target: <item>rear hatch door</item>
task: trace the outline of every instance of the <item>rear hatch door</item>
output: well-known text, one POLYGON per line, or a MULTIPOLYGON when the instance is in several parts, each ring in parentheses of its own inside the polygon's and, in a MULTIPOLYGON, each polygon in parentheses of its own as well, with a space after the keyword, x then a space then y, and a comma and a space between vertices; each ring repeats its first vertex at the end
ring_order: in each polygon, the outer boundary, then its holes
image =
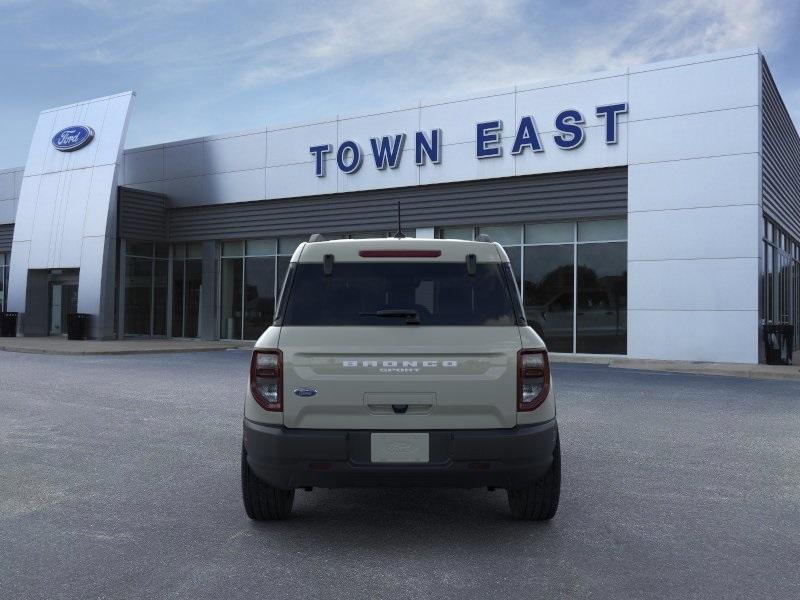
POLYGON ((521 341, 516 327, 287 327, 281 328, 280 343, 284 364, 284 424, 291 428, 370 429, 438 429, 507 428, 516 425, 516 363, 521 341))

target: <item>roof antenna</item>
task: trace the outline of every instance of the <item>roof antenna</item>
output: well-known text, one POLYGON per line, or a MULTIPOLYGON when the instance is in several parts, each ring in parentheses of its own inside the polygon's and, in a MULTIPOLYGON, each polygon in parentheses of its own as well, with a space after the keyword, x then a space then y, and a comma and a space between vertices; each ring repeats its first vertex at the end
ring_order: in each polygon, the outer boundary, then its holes
POLYGON ((401 206, 398 200, 397 207, 397 224, 398 226, 397 231, 394 237, 398 239, 406 238, 402 231, 401 218, 401 206))

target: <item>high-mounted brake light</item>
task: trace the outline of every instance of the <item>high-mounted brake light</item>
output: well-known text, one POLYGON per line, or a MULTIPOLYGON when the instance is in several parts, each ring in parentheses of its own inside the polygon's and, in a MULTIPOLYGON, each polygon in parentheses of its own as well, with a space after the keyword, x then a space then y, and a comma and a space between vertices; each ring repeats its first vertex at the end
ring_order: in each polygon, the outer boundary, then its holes
POLYGON ((268 411, 283 411, 282 384, 282 354, 280 350, 274 350, 254 349, 251 357, 250 380, 250 388, 252 396, 261 407, 268 411))
POLYGON ((441 250, 362 250, 358 252, 360 257, 369 258, 433 258, 441 256, 441 250))
POLYGON ((529 350, 519 350, 518 357, 518 398, 517 407, 518 411, 531 411, 536 409, 544 402, 548 395, 550 387, 550 372, 547 351, 543 349, 529 350))

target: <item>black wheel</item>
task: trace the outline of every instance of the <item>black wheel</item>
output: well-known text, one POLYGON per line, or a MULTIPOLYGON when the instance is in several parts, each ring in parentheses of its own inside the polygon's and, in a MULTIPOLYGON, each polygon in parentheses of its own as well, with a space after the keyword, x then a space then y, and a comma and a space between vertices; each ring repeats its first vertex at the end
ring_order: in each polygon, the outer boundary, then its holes
POLYGON ((250 468, 247 462, 246 451, 243 445, 241 460, 241 475, 243 502, 248 518, 258 521, 273 520, 280 520, 289 516, 292 509, 295 494, 294 490, 283 490, 272 487, 260 479, 250 468))
POLYGON ((529 486, 518 490, 507 490, 510 510, 512 515, 518 519, 536 521, 542 521, 552 519, 556 514, 559 502, 561 482, 561 468, 560 439, 557 435, 556 443, 553 453, 553 461, 547 472, 529 486))

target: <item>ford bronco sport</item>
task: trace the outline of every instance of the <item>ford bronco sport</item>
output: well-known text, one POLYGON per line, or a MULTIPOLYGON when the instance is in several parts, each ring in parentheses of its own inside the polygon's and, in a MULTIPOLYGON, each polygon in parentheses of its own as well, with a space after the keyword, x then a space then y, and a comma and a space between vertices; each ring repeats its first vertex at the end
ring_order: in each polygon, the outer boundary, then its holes
POLYGON ((291 512, 296 488, 380 486, 425 486, 506 488, 512 515, 525 520, 547 520, 556 514, 560 491, 560 449, 553 387, 545 344, 526 322, 508 257, 500 245, 492 242, 401 238, 319 241, 314 235, 311 242, 301 244, 292 257, 272 326, 258 339, 252 354, 249 385, 246 394, 241 468, 244 506, 249 517, 256 520, 281 519, 291 512))

